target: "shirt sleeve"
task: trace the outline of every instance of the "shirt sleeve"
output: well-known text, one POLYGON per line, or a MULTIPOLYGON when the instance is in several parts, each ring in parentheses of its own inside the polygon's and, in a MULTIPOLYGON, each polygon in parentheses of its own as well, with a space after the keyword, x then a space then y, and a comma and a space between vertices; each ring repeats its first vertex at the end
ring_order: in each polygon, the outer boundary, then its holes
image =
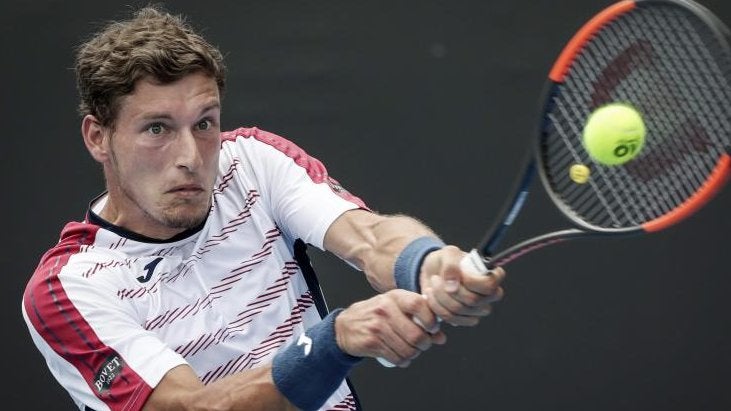
POLYGON ((183 358, 168 347, 153 333, 144 329, 136 318, 135 309, 117 296, 117 289, 106 279, 123 274, 111 269, 106 274, 98 274, 90 278, 79 274, 82 270, 70 260, 59 274, 39 281, 26 291, 24 298, 23 314, 35 343, 44 356, 51 372, 79 406, 86 406, 96 410, 133 410, 140 409, 155 387, 169 370, 186 362, 183 358))
POLYGON ((266 199, 274 217, 280 228, 292 238, 298 238, 323 250, 324 234, 334 220, 345 211, 358 208, 368 209, 362 200, 349 192, 332 177, 321 162, 287 139, 268 132, 256 129, 244 129, 236 140, 237 147, 247 159, 260 190, 266 199))

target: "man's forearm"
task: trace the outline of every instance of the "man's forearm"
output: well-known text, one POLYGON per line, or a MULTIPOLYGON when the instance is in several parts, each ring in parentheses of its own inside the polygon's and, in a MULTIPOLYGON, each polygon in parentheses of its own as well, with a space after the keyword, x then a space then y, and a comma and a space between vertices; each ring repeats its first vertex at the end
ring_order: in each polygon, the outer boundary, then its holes
POLYGON ((437 237, 431 229, 415 218, 403 215, 383 216, 363 210, 351 210, 340 216, 327 231, 324 242, 325 248, 364 271, 369 282, 375 289, 382 292, 395 288, 396 284, 394 277, 394 265, 398 256, 409 243, 415 239, 426 236, 437 237))

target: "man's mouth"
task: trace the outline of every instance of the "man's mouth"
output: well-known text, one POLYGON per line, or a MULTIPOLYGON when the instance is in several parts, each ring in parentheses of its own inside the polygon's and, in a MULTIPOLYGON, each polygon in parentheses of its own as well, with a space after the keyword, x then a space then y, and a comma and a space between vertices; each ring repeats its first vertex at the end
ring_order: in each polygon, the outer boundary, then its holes
POLYGON ((175 195, 192 196, 197 195, 203 192, 203 188, 199 185, 195 184, 187 184, 183 185, 176 186, 166 192, 168 193, 177 194, 175 195))

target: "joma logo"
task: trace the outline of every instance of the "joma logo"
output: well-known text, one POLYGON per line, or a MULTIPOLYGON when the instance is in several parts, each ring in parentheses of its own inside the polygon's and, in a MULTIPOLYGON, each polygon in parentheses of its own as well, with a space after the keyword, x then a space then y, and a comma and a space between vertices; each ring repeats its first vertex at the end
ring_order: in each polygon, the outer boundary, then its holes
POLYGON ((149 281, 153 274, 156 267, 163 259, 162 257, 158 257, 150 262, 146 265, 145 264, 144 268, 146 272, 144 276, 139 276, 136 278, 140 283, 144 283, 149 281))
POLYGON ((120 375, 125 364, 119 355, 114 355, 107 360, 96 373, 94 383, 97 393, 101 394, 109 390, 116 377, 120 375))

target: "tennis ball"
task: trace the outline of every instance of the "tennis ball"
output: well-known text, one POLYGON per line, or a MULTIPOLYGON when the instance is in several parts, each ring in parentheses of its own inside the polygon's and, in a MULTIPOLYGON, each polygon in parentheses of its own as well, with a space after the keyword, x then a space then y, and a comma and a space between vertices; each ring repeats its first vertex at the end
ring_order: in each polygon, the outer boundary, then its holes
POLYGON ((575 164, 570 167, 569 172, 569 176, 571 180, 578 184, 583 184, 587 182, 590 176, 590 169, 586 166, 582 164, 575 164))
POLYGON ((611 103, 595 110, 589 117, 583 131, 583 144, 590 157, 598 163, 605 165, 619 165, 630 161, 640 153, 644 145, 646 132, 645 124, 640 113, 630 105, 619 103, 611 103))

